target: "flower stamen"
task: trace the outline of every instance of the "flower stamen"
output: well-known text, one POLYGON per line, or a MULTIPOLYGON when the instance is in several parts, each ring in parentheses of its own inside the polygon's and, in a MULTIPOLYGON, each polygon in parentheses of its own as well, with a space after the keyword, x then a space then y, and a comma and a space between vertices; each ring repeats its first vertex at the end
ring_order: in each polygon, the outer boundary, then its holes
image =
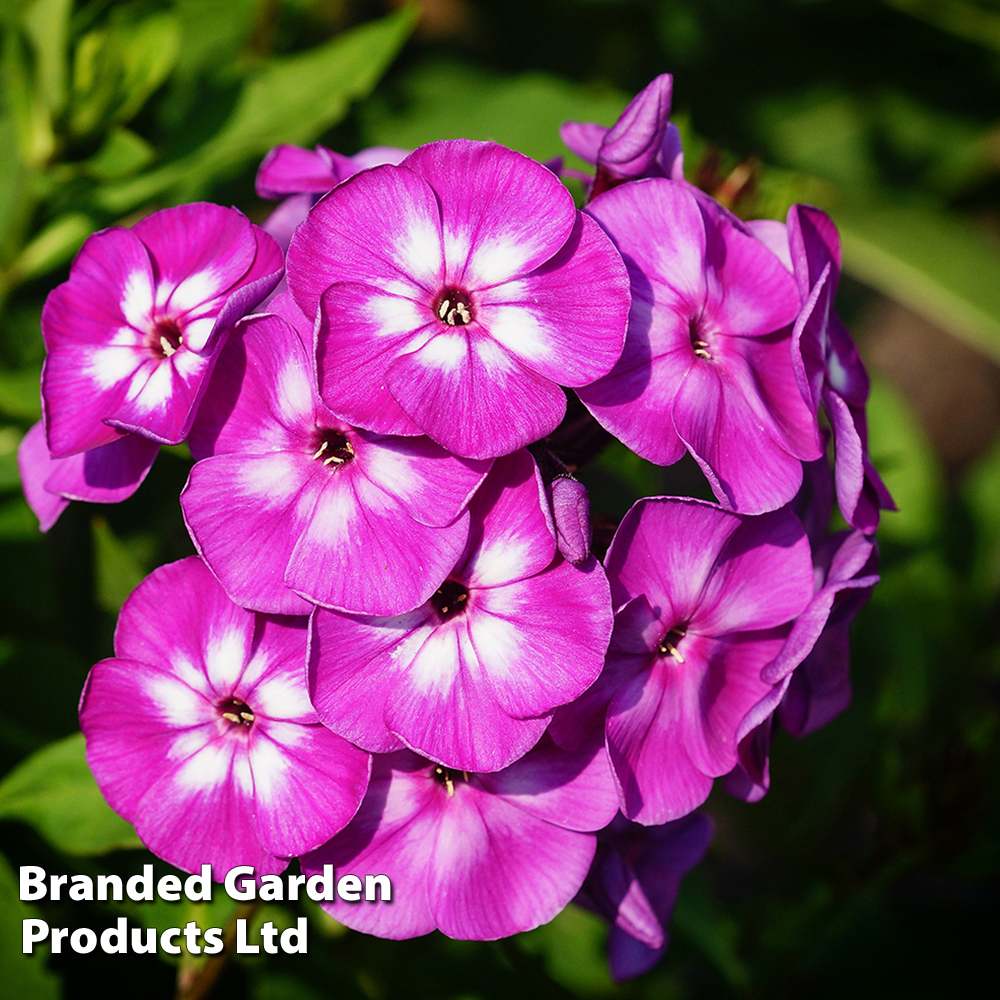
POLYGON ((233 724, 248 727, 252 726, 255 720, 254 711, 244 702, 234 697, 221 702, 218 706, 221 717, 233 724))

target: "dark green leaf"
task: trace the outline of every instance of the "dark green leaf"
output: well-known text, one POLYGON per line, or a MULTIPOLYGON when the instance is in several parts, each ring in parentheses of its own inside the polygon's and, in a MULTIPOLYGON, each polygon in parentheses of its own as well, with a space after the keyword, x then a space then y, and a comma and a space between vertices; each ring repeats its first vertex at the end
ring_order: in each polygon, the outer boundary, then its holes
POLYGON ((59 980, 46 966, 47 948, 36 946, 33 955, 24 955, 21 950, 22 930, 22 920, 39 916, 35 909, 20 901, 16 876, 4 858, 0 855, 0 981, 3 985, 2 990, 7 996, 19 1000, 56 1000, 61 994, 59 980))

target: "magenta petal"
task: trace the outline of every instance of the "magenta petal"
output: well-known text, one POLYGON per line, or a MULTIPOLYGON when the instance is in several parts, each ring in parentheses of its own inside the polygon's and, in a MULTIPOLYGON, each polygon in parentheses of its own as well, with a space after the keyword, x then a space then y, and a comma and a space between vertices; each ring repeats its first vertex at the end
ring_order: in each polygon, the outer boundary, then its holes
POLYGON ((342 179, 340 172, 322 147, 318 147, 315 151, 292 145, 282 144, 271 149, 262 162, 256 177, 256 192, 259 197, 267 199, 277 199, 287 195, 308 192, 326 192, 332 188, 342 179))
POLYGON ((361 282, 394 295, 433 297, 443 284, 444 268, 440 210, 434 191, 420 176, 405 167, 384 165, 354 175, 317 204, 292 238, 287 259, 289 288, 305 315, 316 316, 321 295, 332 284, 340 282, 361 282))
POLYGON ((563 476, 554 480, 549 489, 554 524, 556 529, 558 547, 561 554, 574 565, 579 565, 589 557, 592 538, 589 498, 584 484, 572 478, 563 476))
POLYGON ((436 628, 410 657, 405 675, 397 675, 387 702, 385 722, 388 728, 421 754, 454 769, 468 771, 496 771, 523 756, 539 740, 549 721, 548 716, 529 719, 513 719, 498 703, 469 635, 472 624, 457 618, 436 628))
POLYGON ((573 898, 585 878, 597 844, 593 836, 567 830, 538 819, 498 797, 480 791, 471 785, 457 787, 455 795, 442 810, 428 880, 428 895, 437 925, 446 935, 462 939, 493 940, 533 928, 552 919, 573 898))
POLYGON ((595 681, 601 671, 612 627, 610 594, 604 572, 594 558, 578 568, 560 558, 544 572, 531 578, 477 592, 469 612, 469 634, 481 665, 503 710, 520 718, 542 714, 574 699, 595 681))
POLYGON ((452 569, 464 549, 469 531, 469 514, 462 514, 446 527, 428 527, 408 517, 400 505, 348 466, 323 489, 294 547, 285 576, 286 583, 299 594, 320 605, 366 615, 393 615, 412 609, 427 600, 452 569))
POLYGON ((694 365, 677 392, 673 409, 674 423, 678 433, 708 478, 719 501, 740 512, 757 513, 773 510, 792 500, 801 485, 803 473, 801 461, 791 455, 766 430, 762 433, 759 415, 726 370, 694 365), (740 441, 738 450, 731 447, 731 441, 740 441))
POLYGON ((131 231, 145 245, 156 264, 159 307, 175 314, 193 312, 198 315, 205 303, 222 296, 247 274, 257 254, 257 243, 251 223, 241 212, 205 202, 196 202, 156 212, 137 223, 131 231))
POLYGON ((696 684, 680 682, 672 673, 671 665, 660 659, 619 691, 610 703, 607 724, 608 750, 619 786, 623 813, 629 818, 646 825, 658 824, 686 815, 706 800, 713 784, 713 776, 707 775, 691 761, 684 739, 687 718, 700 716, 696 684), (670 768, 663 768, 663 761, 670 761, 670 768))
POLYGON ((671 625, 688 619, 696 609, 705 582, 725 544, 742 523, 742 518, 707 502, 684 498, 651 498, 636 502, 623 520, 610 547, 605 561, 616 608, 640 595, 645 595, 664 623, 671 625))
POLYGON ((521 450, 496 461, 489 476, 472 501, 470 510, 475 520, 474 536, 470 541, 470 550, 461 572, 462 581, 474 588, 485 588, 508 584, 537 574, 550 565, 556 552, 553 527, 541 475, 534 460, 527 451, 521 450))
POLYGON ((584 832, 598 830, 610 823, 618 811, 618 797, 603 740, 590 739, 589 745, 575 752, 566 752, 545 739, 533 750, 504 770, 490 774, 479 774, 478 779, 486 790, 536 817, 566 829, 584 832))
POLYGON ((452 523, 467 506, 471 498, 488 473, 492 463, 456 457, 425 437, 412 438, 384 437, 358 432, 367 445, 358 449, 356 460, 358 469, 374 486, 397 502, 412 519, 429 526, 442 527, 452 523))
POLYGON ((448 450, 465 457, 483 459, 508 454, 549 434, 561 422, 566 406, 564 393, 555 383, 534 373, 497 343, 476 321, 464 327, 436 334, 416 351, 397 357, 387 369, 386 379, 391 396, 421 430, 448 450))
POLYGON ((385 293, 373 286, 352 282, 342 282, 332 286, 323 294, 317 333, 316 360, 320 393, 330 410, 355 425, 383 434, 417 435, 422 432, 399 405, 386 386, 386 373, 400 353, 415 350, 428 341, 434 319, 431 310, 404 296, 385 293))
POLYGON ((18 468, 26 500, 38 519, 40 530, 45 533, 52 527, 69 503, 67 499, 46 489, 45 482, 58 463, 69 459, 55 460, 50 458, 43 425, 40 420, 25 434, 18 448, 18 468))
MULTIPOLYGON (((283 276, 284 260, 282 250, 277 241, 268 233, 256 226, 250 226, 256 245, 256 253, 252 264, 237 287, 229 294, 218 314, 205 348, 216 348, 218 336, 232 326, 261 303, 275 290, 283 276)), ((189 346, 193 349, 198 349, 198 344, 189 338, 189 346)))
POLYGON ((200 554, 206 559, 234 601, 255 610, 277 614, 308 614, 313 606, 285 584, 285 573, 300 535, 306 529, 321 489, 322 475, 315 475, 308 457, 279 452, 263 454, 223 454, 195 463, 180 499, 186 523, 200 554))
POLYGON ((386 753, 401 749, 406 744, 386 727, 385 718, 388 701, 408 666, 407 650, 419 647, 430 633, 429 611, 426 607, 392 618, 375 618, 346 615, 317 607, 310 622, 308 680, 310 695, 320 718, 330 729, 366 750, 377 753, 386 753))
POLYGON ((630 178, 643 176, 649 171, 661 150, 670 113, 672 96, 672 75, 662 73, 632 99, 604 138, 599 152, 598 165, 615 178, 630 178))
POLYGON ((216 687, 231 688, 242 674, 244 664, 248 661, 254 630, 254 615, 233 603, 205 564, 196 556, 158 567, 125 602, 120 613, 115 634, 115 652, 118 657, 134 659, 144 663, 177 663, 179 677, 194 689, 209 695, 216 687), (193 664, 207 663, 207 670, 195 670, 193 664))
POLYGON ((759 630, 774 627, 789 621, 802 612, 813 598, 814 578, 809 544, 800 521, 787 508, 757 517, 745 517, 727 541, 712 575, 705 584, 698 609, 692 620, 693 625, 701 634, 720 635, 747 629, 759 630))
POLYGON ((428 873, 434 862, 434 849, 441 809, 439 791, 424 761, 407 751, 375 759, 368 793, 353 823, 325 845, 301 858, 302 871, 309 875, 321 872, 324 864, 334 864, 336 873, 385 874, 393 887, 393 903, 347 903, 338 897, 323 907, 340 922, 357 930, 396 940, 427 934, 435 928, 435 920, 427 895, 428 873))
POLYGON ((587 384, 610 372, 622 353, 630 301, 628 273, 613 245, 593 219, 579 213, 572 234, 558 253, 541 267, 518 280, 500 284, 476 296, 477 316, 490 335, 531 370, 561 385, 578 386, 587 384))
POLYGON ((319 724, 306 726, 260 718, 259 714, 249 745, 249 758, 253 773, 255 800, 257 805, 256 828, 262 843, 277 856, 293 856, 318 847, 346 826, 356 813, 368 785, 371 757, 319 724))
POLYGON ((47 490, 60 494, 68 499, 102 503, 117 503, 131 496, 142 483, 161 449, 159 443, 133 434, 125 434, 112 443, 88 451, 52 461, 50 474, 45 484, 47 490))
POLYGON ((443 277, 447 283, 481 289, 524 275, 553 257, 571 235, 576 213, 569 193, 553 173, 529 158, 497 144, 462 139, 433 142, 421 147, 403 161, 403 166, 419 174, 439 196, 444 253, 448 271, 443 277))
POLYGON ((144 328, 151 320, 154 302, 154 274, 147 250, 131 231, 113 228, 89 236, 73 264, 68 281, 58 286, 47 298, 42 315, 42 329, 48 354, 42 376, 42 394, 49 444, 54 458, 106 444, 116 439, 120 433, 102 422, 112 413, 146 356, 144 328))
POLYGON ((592 164, 596 163, 601 144, 609 130, 606 126, 590 123, 569 121, 562 124, 559 129, 561 138, 565 146, 586 162, 592 164))

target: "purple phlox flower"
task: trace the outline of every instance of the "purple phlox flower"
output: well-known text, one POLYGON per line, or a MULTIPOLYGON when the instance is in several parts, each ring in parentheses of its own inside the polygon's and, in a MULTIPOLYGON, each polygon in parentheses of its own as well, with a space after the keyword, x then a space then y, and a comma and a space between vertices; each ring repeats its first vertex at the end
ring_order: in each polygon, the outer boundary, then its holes
POLYGON ((107 445, 129 431, 161 443, 176 444, 186 437, 218 351, 231 327, 269 293, 281 277, 283 262, 277 244, 236 210, 197 202, 153 213, 130 229, 111 228, 92 235, 76 257, 67 280, 48 296, 41 316, 47 355, 42 377, 43 412, 51 456, 59 458, 107 445))
POLYGON ((428 600, 463 553, 469 533, 468 502, 489 471, 490 462, 457 458, 425 437, 391 437, 357 429, 332 414, 319 398, 315 385, 310 328, 287 292, 271 303, 272 313, 243 320, 219 358, 208 394, 191 434, 191 452, 198 461, 181 496, 182 509, 196 547, 235 602, 267 613, 306 614, 316 604, 368 614, 393 614, 408 611, 428 600))
POLYGON ((589 874, 576 901, 607 919, 611 925, 608 942, 609 964, 613 978, 619 983, 644 973, 656 964, 666 949, 668 941, 668 928, 673 912, 681 879, 702 859, 712 839, 713 825, 708 816, 695 813, 673 822, 651 828, 632 823, 619 814, 608 827, 598 833, 598 848, 589 874))
POLYGON ((304 314, 317 319, 317 363, 321 396, 334 412, 352 424, 382 433, 425 434, 456 454, 482 459, 507 454, 552 432, 566 411, 562 386, 585 385, 609 371, 621 353, 628 308, 628 280, 621 259, 598 225, 575 210, 570 194, 548 168, 494 143, 452 140, 422 146, 397 166, 383 165, 354 175, 316 205, 294 236, 288 254, 288 284, 304 314))
POLYGON ((788 214, 787 235, 791 264, 804 308, 795 326, 793 360, 801 393, 815 412, 821 404, 830 421, 835 445, 835 480, 839 507, 847 523, 870 534, 878 527, 880 509, 895 510, 894 502, 868 457, 865 410, 870 388, 867 373, 851 337, 833 308, 841 267, 840 241, 835 225, 823 211, 807 205, 793 205, 788 214))
POLYGON ((565 145, 582 159, 596 166, 595 176, 589 186, 589 197, 593 198, 620 183, 645 177, 663 177, 683 181, 683 156, 678 128, 669 121, 672 95, 672 74, 660 74, 628 104, 611 129, 593 123, 567 122, 560 127, 560 135, 565 145))
POLYGON ((761 670, 779 654, 795 620, 815 594, 809 546, 800 522, 786 509, 755 517, 730 513, 713 504, 683 498, 655 498, 639 501, 624 518, 607 553, 606 566, 617 616, 614 639, 601 680, 577 702, 561 710, 550 732, 561 745, 572 745, 574 732, 591 730, 606 703, 606 738, 625 816, 646 825, 656 825, 690 813, 707 798, 714 778, 730 772, 737 763, 737 732, 747 713, 765 698, 775 683, 761 678, 761 670))
POLYGON ((726 780, 726 790, 749 801, 758 801, 769 789, 769 750, 775 712, 786 729, 799 738, 825 725, 846 708, 850 700, 849 661, 849 631, 852 620, 868 599, 877 579, 878 551, 873 539, 857 529, 831 535, 812 550, 815 595, 796 621, 778 656, 762 670, 761 680, 775 686, 746 714, 737 731, 739 763, 726 780))
POLYGON ((536 927, 552 919, 576 895, 596 851, 594 831, 606 825, 616 812, 616 797, 604 748, 598 743, 572 754, 545 742, 503 771, 486 774, 444 768, 406 751, 376 757, 369 792, 353 822, 324 846, 301 859, 303 873, 312 874, 331 862, 339 872, 383 873, 389 877, 393 894, 392 905, 337 901, 321 904, 334 918, 352 928, 386 938, 406 939, 438 929, 454 939, 493 940, 536 927))
POLYGON ((592 556, 577 567, 558 556, 542 480, 528 452, 522 451, 499 460, 470 506, 473 521, 468 546, 433 596, 414 611, 390 618, 352 616, 317 609, 313 616, 310 647, 310 694, 323 722, 348 739, 373 752, 388 752, 406 746, 448 767, 474 771, 497 771, 523 755, 539 740, 555 707, 576 698, 599 674, 613 623, 607 582, 600 565, 592 556))
POLYGON ((313 151, 287 144, 274 147, 262 161, 256 180, 256 192, 262 199, 284 199, 261 227, 274 237, 283 251, 287 251, 293 232, 306 217, 310 209, 323 194, 359 171, 376 165, 399 163, 411 151, 392 147, 369 147, 350 158, 318 144, 313 151))
POLYGON ((281 872, 288 858, 319 846, 349 823, 366 793, 371 757, 323 727, 309 702, 303 668, 306 652, 306 620, 271 618, 251 613, 233 604, 200 559, 192 557, 156 569, 133 593, 122 608, 115 636, 115 657, 94 665, 81 696, 80 715, 90 768, 108 804, 133 825, 141 840, 156 854, 186 872, 209 862, 218 878, 237 865, 253 865, 258 874, 281 872))
POLYGON ((778 259, 758 239, 738 228, 715 202, 700 201, 685 185, 654 178, 619 186, 595 199, 587 209, 611 236, 627 261, 633 295, 626 346, 612 373, 577 393, 601 424, 641 457, 665 466, 677 461, 687 448, 701 467, 721 504, 741 512, 758 513, 777 508, 793 499, 802 481, 802 462, 818 459, 823 449, 816 415, 801 398, 792 364, 791 335, 801 305, 794 281, 778 259))
POLYGON ((278 199, 290 195, 307 193, 316 194, 325 193, 360 170, 383 164, 397 164, 409 154, 409 150, 384 146, 370 147, 353 156, 346 156, 318 144, 313 151, 292 145, 284 144, 275 147, 266 155, 259 168, 256 180, 256 193, 263 199, 278 199))

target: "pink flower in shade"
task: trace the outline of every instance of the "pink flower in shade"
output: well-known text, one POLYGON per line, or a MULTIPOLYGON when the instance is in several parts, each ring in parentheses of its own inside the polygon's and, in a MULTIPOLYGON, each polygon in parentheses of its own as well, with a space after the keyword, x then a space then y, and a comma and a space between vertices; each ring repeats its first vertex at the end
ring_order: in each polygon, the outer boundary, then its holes
POLYGON ((450 768, 482 772, 502 769, 524 754, 540 739, 554 708, 575 698, 599 675, 612 624, 607 580, 593 556, 577 567, 558 556, 542 482, 530 456, 523 451, 499 460, 470 506, 473 520, 468 546, 431 599, 409 613, 390 618, 350 616, 317 609, 313 616, 310 645, 310 692, 321 719, 334 731, 373 752, 388 752, 406 746, 450 768))
POLYGON ((261 227, 276 240, 283 252, 287 250, 293 233, 319 198, 339 183, 363 169, 387 163, 396 164, 408 155, 409 151, 392 147, 369 147, 350 158, 318 144, 313 152, 294 145, 278 145, 264 157, 256 178, 256 192, 263 199, 284 199, 261 227))
POLYGON ((564 386, 583 386, 609 371, 621 353, 628 307, 628 280, 622 261, 601 229, 575 210, 571 196, 549 169, 497 144, 456 140, 431 143, 415 151, 398 166, 378 166, 349 178, 315 206, 293 238, 288 253, 288 284, 303 313, 317 319, 317 363, 321 396, 330 408, 350 423, 382 433, 425 434, 455 454, 481 459, 507 454, 553 431, 565 412, 564 386))
POLYGON ((840 240, 835 225, 821 210, 805 205, 793 205, 788 214, 786 238, 791 267, 799 289, 803 310, 795 327, 793 363, 802 396, 815 412, 821 405, 829 420, 835 444, 835 481, 839 508, 849 525, 871 534, 877 529, 881 509, 894 510, 896 506, 868 456, 865 410, 870 388, 867 372, 850 335, 833 309, 841 268, 840 240))
POLYGON ((159 443, 135 434, 125 434, 109 444, 57 460, 50 457, 42 422, 38 422, 30 429, 21 442, 18 453, 19 470, 26 499, 39 520, 41 531, 46 532, 51 528, 71 500, 105 503, 116 503, 132 495, 144 479, 160 449, 159 443))
POLYGON ((696 813, 655 828, 632 823, 619 814, 607 828, 599 832, 597 854, 577 901, 607 919, 611 925, 608 942, 609 964, 613 978, 619 983, 644 973, 655 965, 666 950, 668 939, 668 927, 673 913, 681 878, 701 861, 712 839, 713 825, 709 817, 696 813))
POLYGON ((628 338, 622 355, 611 374, 577 392, 599 422, 638 455, 663 466, 677 461, 687 448, 702 468, 721 504, 741 512, 760 513, 790 502, 802 482, 802 462, 817 459, 823 451, 815 410, 803 402, 792 361, 792 327, 801 306, 795 283, 779 259, 758 240, 736 226, 725 211, 673 181, 655 178, 620 185, 595 199, 586 210, 607 230, 626 259, 633 286, 628 338))
POLYGON ((677 126, 669 122, 672 96, 672 74, 660 74, 630 102, 611 128, 589 123, 571 121, 561 125, 560 134, 565 145, 582 159, 597 167, 594 179, 585 178, 590 199, 625 181, 648 177, 664 177, 683 181, 683 155, 677 126))
POLYGON ((130 229, 110 228, 88 238, 73 264, 69 279, 50 293, 42 313, 42 329, 48 354, 42 374, 43 412, 51 457, 59 458, 108 445, 129 431, 160 443, 175 444, 185 439, 216 357, 230 328, 272 290, 281 277, 283 262, 278 245, 237 211, 206 203, 195 203, 153 213, 130 229))
POLYGON ((605 734, 626 817, 653 826, 688 814, 706 799, 715 779, 736 767, 738 737, 746 715, 774 690, 775 682, 764 679, 761 671, 780 654, 796 617, 806 609, 815 592, 809 545, 800 522, 786 509, 755 517, 735 514, 703 501, 676 498, 654 498, 639 501, 622 520, 605 562, 618 615, 603 677, 576 702, 559 710, 549 732, 558 744, 573 747, 606 717, 605 734))
POLYGON ((878 551, 873 540, 859 530, 841 532, 825 538, 813 550, 815 596, 796 621, 778 656, 761 672, 761 679, 774 687, 748 712, 738 728, 739 760, 733 772, 725 778, 727 792, 748 801, 758 801, 769 789, 769 753, 774 718, 778 717, 786 729, 799 738, 825 725, 848 706, 851 695, 849 675, 849 629, 854 618, 867 601, 878 578, 878 551))
POLYGON ((123 606, 115 636, 115 656, 93 667, 81 697, 80 722, 87 741, 87 760, 106 801, 135 827, 140 838, 154 853, 183 870, 194 871, 209 862, 217 876, 240 864, 253 865, 259 874, 281 872, 290 857, 319 846, 347 824, 357 810, 367 787, 371 757, 322 727, 308 699, 302 668, 306 651, 305 621, 258 616, 233 604, 200 559, 193 557, 159 568, 139 586, 123 606))
POLYGON ((468 502, 489 471, 490 462, 456 458, 425 437, 390 437, 356 429, 333 415, 317 396, 308 325, 286 293, 271 303, 275 314, 247 318, 223 350, 189 442, 196 462, 180 501, 196 547, 236 602, 267 613, 302 614, 312 611, 312 603, 369 614, 393 614, 410 610, 431 597, 462 553, 469 534, 468 502))
POLYGON ((598 745, 570 754, 546 743, 501 772, 485 774, 448 770, 406 751, 376 757, 369 791, 354 822, 324 846, 300 859, 303 873, 314 874, 331 862, 337 872, 386 873, 393 888, 392 904, 337 901, 321 904, 334 918, 352 928, 386 938, 407 939, 438 929, 454 939, 493 940, 536 927, 552 919, 575 895, 588 871, 597 843, 592 831, 607 825, 616 811, 616 797, 603 747, 598 745))

